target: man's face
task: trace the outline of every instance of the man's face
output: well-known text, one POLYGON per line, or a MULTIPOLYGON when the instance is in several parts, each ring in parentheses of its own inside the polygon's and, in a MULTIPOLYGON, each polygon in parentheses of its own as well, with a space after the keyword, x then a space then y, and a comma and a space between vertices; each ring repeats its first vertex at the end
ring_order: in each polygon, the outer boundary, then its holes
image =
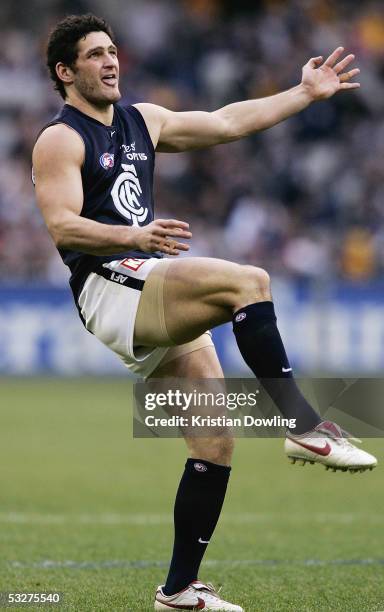
POLYGON ((117 57, 117 49, 107 34, 103 32, 91 32, 78 42, 78 55, 73 70, 73 84, 82 97, 92 104, 99 107, 105 107, 120 100, 121 96, 119 89, 119 63, 117 57))

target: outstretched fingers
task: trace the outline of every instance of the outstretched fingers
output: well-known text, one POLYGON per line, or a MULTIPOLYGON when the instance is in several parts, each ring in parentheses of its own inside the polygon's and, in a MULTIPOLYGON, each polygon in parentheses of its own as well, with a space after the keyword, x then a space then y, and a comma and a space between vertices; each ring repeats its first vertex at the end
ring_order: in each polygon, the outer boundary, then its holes
POLYGON ((337 74, 342 73, 349 64, 355 59, 355 55, 353 54, 349 54, 334 66, 334 72, 337 74))
POLYGON ((356 82, 353 83, 343 82, 340 84, 340 88, 341 90, 352 89, 356 89, 360 87, 360 83, 356 82))
POLYGON ((339 59, 344 51, 344 47, 337 47, 333 52, 327 59, 324 63, 324 65, 330 67, 334 67, 336 63, 339 59))
POLYGON ((192 233, 189 230, 189 224, 184 222, 179 222, 175 220, 171 220, 167 221, 163 220, 157 220, 157 226, 154 230, 154 234, 161 236, 170 236, 189 239, 192 237, 192 233))
POLYGON ((342 73, 339 77, 340 85, 340 89, 355 89, 360 87, 360 83, 358 82, 354 82, 350 83, 349 80, 361 72, 358 68, 356 68, 344 73, 342 73))
POLYGON ((355 89, 360 87, 360 82, 351 83, 348 81, 360 73, 360 68, 355 68, 345 72, 345 70, 355 58, 355 54, 349 54, 342 59, 340 59, 344 51, 344 47, 338 47, 327 59, 324 63, 324 65, 332 69, 339 78, 340 85, 340 89, 355 89))
POLYGON ((156 221, 158 225, 168 228, 178 228, 187 230, 189 227, 189 223, 173 219, 157 219, 156 221))
POLYGON ((192 234, 189 230, 189 225, 188 223, 172 219, 167 220, 157 220, 158 227, 153 231, 159 238, 159 245, 158 249, 162 252, 168 255, 175 256, 179 255, 180 251, 189 251, 189 245, 171 238, 173 237, 179 239, 181 238, 188 239, 192 238, 192 234))
POLYGON ((342 83, 348 81, 352 78, 360 73, 360 69, 356 68, 341 74, 339 77, 340 82, 342 83))
POLYGON ((180 251, 184 251, 185 252, 189 250, 189 245, 182 243, 169 239, 162 243, 159 248, 160 251, 168 255, 175 256, 179 255, 180 251))

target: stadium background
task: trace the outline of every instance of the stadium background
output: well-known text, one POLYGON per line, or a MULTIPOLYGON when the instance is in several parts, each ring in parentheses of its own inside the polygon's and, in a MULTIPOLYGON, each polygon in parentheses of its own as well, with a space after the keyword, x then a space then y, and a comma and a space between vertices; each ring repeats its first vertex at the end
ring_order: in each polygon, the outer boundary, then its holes
MULTIPOLYGON (((264 266, 271 273, 280 324, 294 367, 301 372, 381 373, 384 360, 384 319, 382 312, 384 249, 384 18, 380 2, 298 0, 291 2, 237 2, 209 0, 169 1, 37 1, 29 4, 5 2, 1 4, 0 101, 0 372, 22 374, 49 372, 63 374, 124 372, 117 359, 81 329, 67 286, 67 275, 36 209, 30 177, 31 149, 39 129, 62 105, 45 72, 43 50, 49 28, 65 13, 92 10, 108 17, 115 29, 120 46, 121 88, 126 103, 148 100, 176 110, 203 109, 212 110, 235 100, 269 95, 298 83, 302 64, 311 56, 327 53, 341 42, 356 54, 361 71, 362 90, 319 103, 273 129, 230 145, 179 155, 158 155, 156 179, 157 214, 189 220, 194 233, 191 254, 217 257, 264 266)), ((242 365, 229 327, 217 331, 216 342, 227 372, 241 372, 242 365)))
MULTIPOLYGON (((43 61, 44 44, 50 27, 66 13, 92 11, 109 19, 119 39, 123 97, 127 103, 148 100, 176 110, 214 109, 234 100, 268 95, 298 83, 301 66, 309 57, 327 53, 340 44, 357 54, 361 73, 362 90, 319 103, 274 129, 241 142, 191 154, 158 156, 156 174, 157 214, 189 220, 194 231, 193 254, 216 256, 264 266, 271 272, 280 326, 296 371, 305 374, 383 374, 384 163, 384 16, 381 2, 309 0, 247 2, 224 0, 90 0, 11 2, 0 3, 0 261, 0 465, 0 590, 59 590, 65 593, 67 610, 151 610, 154 588, 164 578, 172 535, 172 505, 185 454, 181 440, 131 440, 131 385, 117 358, 82 329, 67 287, 67 276, 36 209, 30 175, 30 156, 36 133, 62 104, 49 83, 43 61)), ((252 612, 371 612, 384 609, 383 550, 383 493, 381 469, 365 475, 330 474, 319 468, 290 467, 281 450, 281 440, 238 440, 229 493, 222 518, 202 569, 202 579, 224 584, 224 595, 252 612)), ((243 373, 229 326, 216 331, 215 340, 228 375, 243 373)), ((382 440, 368 440, 364 446, 383 462, 382 440)))

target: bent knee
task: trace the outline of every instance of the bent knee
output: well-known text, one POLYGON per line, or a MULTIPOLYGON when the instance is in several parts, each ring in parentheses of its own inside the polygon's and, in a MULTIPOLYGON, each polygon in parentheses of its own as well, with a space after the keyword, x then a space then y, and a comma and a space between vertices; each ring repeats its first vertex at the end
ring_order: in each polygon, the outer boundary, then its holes
POLYGON ((237 283, 234 307, 234 310, 239 309, 249 304, 260 301, 267 301, 271 300, 270 279, 269 275, 264 269, 249 265, 244 265, 240 267, 237 283))
POLYGON ((258 293, 267 292, 270 294, 270 277, 266 270, 262 268, 257 267, 249 265, 242 265, 244 278, 258 293))

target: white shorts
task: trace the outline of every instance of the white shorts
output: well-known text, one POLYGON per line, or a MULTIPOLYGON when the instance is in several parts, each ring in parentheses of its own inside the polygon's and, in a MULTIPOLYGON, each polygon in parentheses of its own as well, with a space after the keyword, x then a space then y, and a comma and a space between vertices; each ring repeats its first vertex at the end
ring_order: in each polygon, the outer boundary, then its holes
POLYGON ((163 260, 157 258, 143 259, 130 258, 106 263, 95 272, 90 273, 78 298, 79 307, 87 329, 118 355, 129 370, 139 377, 146 378, 155 370, 160 363, 164 363, 178 356, 206 346, 213 346, 210 332, 191 342, 177 347, 173 346, 150 347, 146 346, 134 346, 134 334, 135 322, 144 282, 155 266, 163 260))

